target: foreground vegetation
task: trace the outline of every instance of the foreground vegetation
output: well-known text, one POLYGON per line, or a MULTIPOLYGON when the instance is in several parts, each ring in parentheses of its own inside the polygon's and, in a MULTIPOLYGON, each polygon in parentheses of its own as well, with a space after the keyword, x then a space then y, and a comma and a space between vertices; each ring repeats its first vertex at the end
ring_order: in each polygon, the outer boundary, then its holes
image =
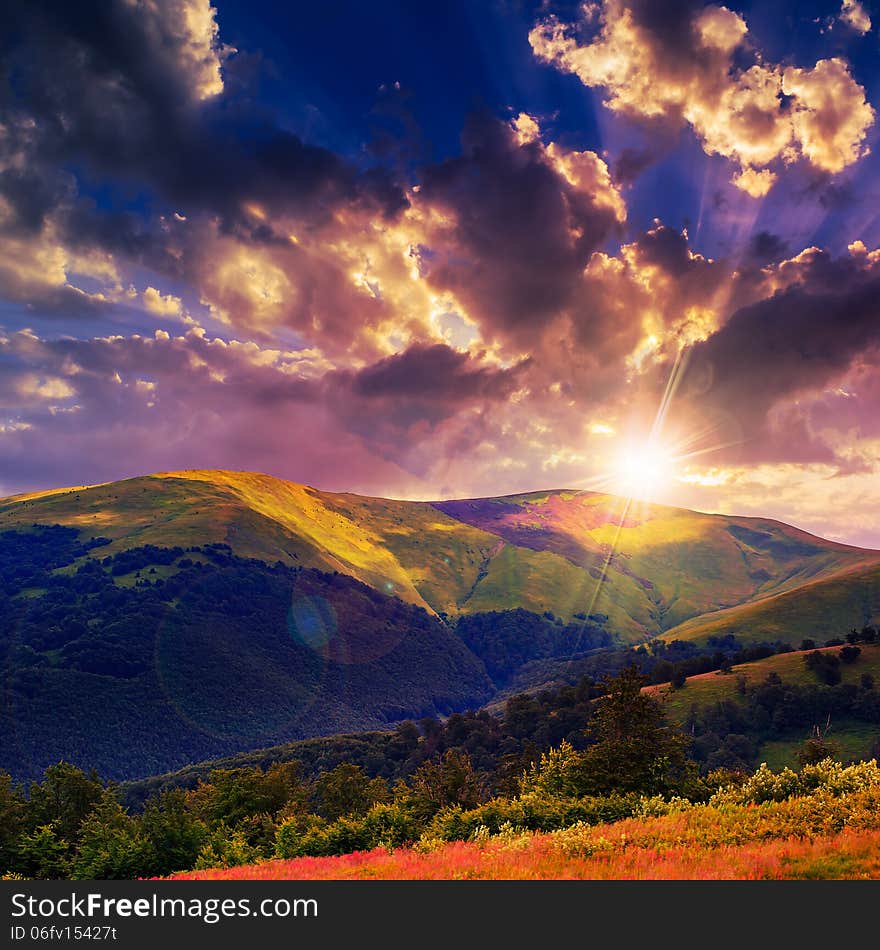
MULTIPOLYGON (((385 846, 342 856, 268 861, 253 865, 190 872, 176 877, 192 879, 569 879, 875 879, 880 877, 880 805, 875 762, 864 766, 875 771, 868 787, 846 794, 835 792, 833 781, 800 796, 794 794, 780 802, 731 801, 730 792, 720 792, 706 805, 692 805, 684 800, 642 799, 635 818, 593 825, 582 822, 549 834, 522 831, 509 824, 492 835, 484 825, 466 841, 449 842, 429 836, 410 848, 395 849, 385 846)), ((821 767, 833 776, 836 768, 828 759, 821 767)))
MULTIPOLYGON (((64 763, 49 768, 43 782, 31 784, 27 794, 0 774, 0 866, 7 874, 48 878, 130 878, 256 865, 271 859, 323 858, 375 851, 364 873, 392 874, 408 860, 410 869, 422 868, 422 854, 442 853, 429 875, 443 876, 478 845, 496 857, 481 859, 492 874, 593 876, 604 861, 609 876, 648 873, 637 861, 628 871, 627 842, 638 839, 642 849, 659 848, 682 874, 684 846, 706 851, 821 837, 845 831, 871 832, 880 828, 880 773, 874 761, 845 767, 828 756, 834 750, 821 730, 805 738, 799 749, 800 770, 774 773, 763 766, 755 772, 698 763, 691 755, 698 743, 665 717, 664 705, 633 666, 596 687, 565 688, 542 704, 526 696, 510 701, 503 719, 485 713, 401 726, 393 735, 399 761, 410 765, 390 781, 350 761, 310 771, 302 761, 275 762, 263 768, 214 769, 190 787, 158 788, 133 810, 122 806, 122 790, 64 763), (555 738, 543 753, 515 741, 529 726, 555 738), (476 767, 468 746, 480 762, 485 739, 496 743, 492 771, 476 767), (443 850, 451 842, 465 842, 466 848, 443 850)), ((335 864, 278 866, 277 873, 306 873, 314 866, 333 874, 365 864, 362 856, 335 864)), ((772 680, 755 688, 790 699, 772 680)), ((818 667, 812 651, 801 655, 802 666, 818 667)), ((475 867, 461 865, 460 873, 477 874, 475 867)), ((275 874, 271 867, 242 874, 275 874)), ((840 686, 821 686, 831 695, 840 686)))

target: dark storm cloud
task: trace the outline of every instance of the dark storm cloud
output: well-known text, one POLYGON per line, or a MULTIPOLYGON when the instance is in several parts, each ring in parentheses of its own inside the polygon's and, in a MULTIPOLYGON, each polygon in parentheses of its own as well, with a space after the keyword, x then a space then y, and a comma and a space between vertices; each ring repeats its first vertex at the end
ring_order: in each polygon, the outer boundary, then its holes
POLYGON ((637 25, 647 31, 669 57, 695 59, 698 55, 693 23, 695 14, 705 6, 703 0, 630 0, 626 5, 637 25))
POLYGON ((400 449, 415 437, 424 438, 427 430, 468 409, 484 407, 508 398, 520 384, 530 361, 525 360, 508 369, 488 364, 475 356, 455 350, 442 344, 414 346, 358 371, 341 370, 329 373, 321 384, 327 400, 354 430, 382 443, 395 443, 400 449))
POLYGON ((420 398, 450 404, 466 403, 475 398, 502 398, 510 394, 517 375, 493 366, 481 365, 470 355, 441 344, 414 346, 404 352, 390 356, 351 375, 352 391, 359 396, 370 397, 420 398))
POLYGON ((490 364, 479 356, 460 352, 441 344, 424 346, 417 345, 358 371, 337 371, 328 373, 321 383, 323 405, 332 407, 333 415, 346 430, 362 438, 385 460, 404 465, 412 471, 422 474, 438 463, 438 459, 464 456, 495 431, 494 413, 525 381, 530 361, 524 360, 508 368, 490 364))
POLYGON ((699 266, 697 262, 701 258, 695 258, 690 248, 686 234, 660 224, 639 236, 633 245, 641 263, 659 267, 672 277, 680 278, 689 271, 699 266))
POLYGON ((509 336, 520 342, 533 341, 549 321, 571 302, 589 255, 614 232, 620 220, 612 202, 602 201, 602 192, 611 189, 604 164, 589 152, 597 173, 591 187, 572 183, 538 139, 522 142, 510 125, 483 114, 471 117, 463 134, 463 155, 424 169, 419 200, 452 219, 448 245, 432 247, 423 260, 428 279, 437 287, 452 291, 462 300, 488 336, 509 336))
POLYGON ((402 192, 381 170, 362 175, 329 150, 305 144, 247 97, 225 95, 220 73, 226 51, 220 44, 207 2, 172 3, 161 0, 137 4, 121 0, 69 3, 62 0, 13 0, 6 10, 8 24, 0 50, 4 80, 0 94, 4 112, 13 118, 5 147, 28 157, 27 170, 10 173, 0 182, 14 198, 19 226, 35 228, 48 212, 70 194, 70 188, 59 169, 68 163, 81 163, 94 173, 156 189, 165 200, 182 209, 203 209, 235 221, 243 201, 269 202, 292 213, 319 218, 341 203, 363 202, 380 214, 392 215, 406 203, 402 192))
POLYGON ((748 242, 747 253, 747 258, 760 264, 777 262, 786 257, 789 252, 789 247, 787 242, 777 235, 765 230, 762 230, 753 235, 748 242))
MULTIPOLYGON (((683 394, 707 411, 734 412, 746 443, 743 453, 754 460, 791 461, 830 458, 833 454, 807 426, 810 400, 842 379, 857 358, 866 358, 880 343, 880 276, 873 272, 858 274, 851 260, 833 261, 819 254, 815 266, 806 269, 803 280, 768 298, 739 310, 715 334, 692 348, 683 394), (802 396, 805 406, 797 405, 802 396)), ((867 417, 877 409, 861 401, 860 412, 867 417)))

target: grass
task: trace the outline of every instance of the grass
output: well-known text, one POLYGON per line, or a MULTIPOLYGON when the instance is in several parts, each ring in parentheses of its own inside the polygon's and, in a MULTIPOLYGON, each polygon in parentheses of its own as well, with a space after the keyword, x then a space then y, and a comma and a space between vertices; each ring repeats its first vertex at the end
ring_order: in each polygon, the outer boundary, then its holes
POLYGON ((644 639, 645 629, 650 621, 643 598, 634 591, 634 582, 627 577, 611 576, 603 585, 588 572, 577 567, 560 555, 546 551, 536 551, 507 544, 488 566, 487 574, 464 608, 464 612, 473 613, 498 609, 498 604, 515 604, 537 613, 549 611, 566 620, 571 620, 576 613, 597 612, 608 614, 610 627, 627 642, 639 642, 644 639), (623 605, 624 593, 637 605, 628 609, 623 605))
POLYGON ((198 880, 481 880, 561 880, 719 880, 877 879, 880 874, 880 831, 845 831, 831 837, 810 841, 795 837, 767 842, 700 851, 686 844, 660 853, 650 849, 635 849, 612 856, 575 857, 562 854, 547 844, 548 836, 536 837, 517 849, 501 844, 481 845, 470 842, 453 842, 429 855, 408 850, 392 852, 382 849, 335 858, 304 858, 239 867, 193 872, 177 875, 175 879, 198 880))
MULTIPOLYGON (((860 721, 842 718, 832 722, 827 733, 827 739, 836 745, 839 758, 843 761, 855 761, 866 758, 870 754, 873 744, 880 736, 880 727, 860 721)), ((796 754, 805 738, 803 730, 790 734, 784 738, 765 742, 758 748, 758 758, 772 769, 777 770, 787 767, 797 768, 796 754)))
POLYGON ((750 603, 725 609, 688 620, 664 632, 663 639, 678 639, 704 643, 711 636, 735 635, 743 643, 772 642, 778 639, 791 640, 793 631, 798 631, 798 639, 809 637, 821 642, 851 629, 880 621, 880 564, 858 564, 835 572, 831 576, 811 581, 796 588, 750 603))
MULTIPOLYGON (((777 673, 784 682, 803 685, 819 683, 818 677, 805 666, 804 657, 808 650, 770 656, 761 660, 734 666, 731 674, 712 672, 689 677, 683 689, 675 690, 666 685, 645 687, 648 691, 660 696, 670 720, 680 725, 684 724, 693 706, 704 708, 724 700, 742 703, 737 680, 743 676, 749 685, 764 681, 770 673, 777 673)), ((868 755, 880 731, 876 725, 845 719, 832 721, 827 738, 837 744, 840 757, 845 761, 858 760, 868 755)), ((806 737, 802 730, 782 738, 763 743, 758 750, 758 758, 774 769, 796 765, 796 753, 806 737)), ((862 653, 853 664, 841 663, 842 683, 858 684, 863 673, 869 673, 880 683, 880 644, 863 644, 859 645, 862 653)), ((841 647, 826 647, 820 651, 837 654, 841 647)))

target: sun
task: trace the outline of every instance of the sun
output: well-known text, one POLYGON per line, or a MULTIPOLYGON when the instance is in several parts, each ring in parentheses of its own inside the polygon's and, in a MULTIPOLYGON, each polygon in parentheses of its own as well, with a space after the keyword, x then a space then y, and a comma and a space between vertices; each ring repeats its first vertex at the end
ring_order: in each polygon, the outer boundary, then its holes
POLYGON ((641 500, 647 500, 660 494, 673 481, 674 471, 674 459, 672 453, 660 445, 654 443, 649 440, 642 444, 630 443, 623 448, 617 458, 614 468, 614 479, 619 493, 628 497, 641 500))

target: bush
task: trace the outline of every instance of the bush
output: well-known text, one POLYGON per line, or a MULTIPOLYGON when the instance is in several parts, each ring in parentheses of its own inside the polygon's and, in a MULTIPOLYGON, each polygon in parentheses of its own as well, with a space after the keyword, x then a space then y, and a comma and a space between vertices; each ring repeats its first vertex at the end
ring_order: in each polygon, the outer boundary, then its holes
POLYGON ((456 807, 446 809, 437 814, 426 829, 422 840, 458 841, 471 839, 481 828, 486 828, 491 835, 496 835, 506 826, 516 833, 536 831, 544 832, 553 831, 580 822, 590 825, 620 820, 633 814, 639 803, 639 797, 635 795, 617 795, 579 798, 551 797, 529 793, 515 799, 494 799, 475 809, 467 810, 456 807))
POLYGON ((153 863, 153 850, 150 842, 143 833, 137 820, 128 815, 108 791, 101 802, 83 823, 77 855, 72 864, 72 878, 88 880, 136 879, 153 863))
POLYGON ((225 868, 255 863, 265 857, 260 850, 249 844, 241 831, 229 829, 225 824, 221 823, 211 833, 208 839, 201 849, 195 864, 195 869, 225 868))
POLYGON ((359 851, 370 850, 376 845, 364 818, 341 818, 331 823, 312 822, 303 831, 296 818, 283 823, 277 832, 275 852, 276 856, 285 859, 308 856, 318 857, 340 855, 359 851))
POLYGON ((389 848, 397 848, 411 843, 419 837, 421 830, 420 824, 405 806, 399 803, 378 803, 372 807, 363 820, 364 827, 371 843, 371 847, 382 846, 389 848))
POLYGON ((774 801, 779 802, 795 797, 808 795, 817 792, 826 792, 833 796, 838 796, 873 789, 880 789, 880 768, 875 760, 845 766, 831 759, 826 759, 818 763, 805 765, 799 773, 787 768, 775 774, 764 762, 755 773, 739 786, 730 786, 717 792, 710 800, 710 804, 761 804, 774 801))

